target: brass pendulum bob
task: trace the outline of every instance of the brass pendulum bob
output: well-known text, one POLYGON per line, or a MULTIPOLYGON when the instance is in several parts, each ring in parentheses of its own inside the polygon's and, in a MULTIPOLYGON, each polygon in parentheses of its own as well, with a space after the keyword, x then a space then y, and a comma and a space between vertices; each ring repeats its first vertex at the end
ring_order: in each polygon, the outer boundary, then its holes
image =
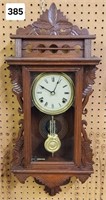
POLYGON ((48 135, 47 139, 45 141, 44 146, 46 150, 52 153, 52 157, 53 157, 55 152, 59 150, 61 146, 61 142, 58 136, 58 134, 56 134, 56 121, 54 120, 54 116, 52 116, 52 119, 50 121, 50 133, 48 135))

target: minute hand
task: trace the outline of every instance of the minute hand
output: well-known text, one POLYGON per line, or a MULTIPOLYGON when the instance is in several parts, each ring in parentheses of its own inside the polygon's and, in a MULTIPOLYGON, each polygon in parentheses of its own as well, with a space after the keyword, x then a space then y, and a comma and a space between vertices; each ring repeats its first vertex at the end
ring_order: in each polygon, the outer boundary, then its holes
POLYGON ((58 84, 60 83, 61 79, 60 80, 61 76, 60 76, 57 82, 53 91, 54 93, 56 89, 58 84))
POLYGON ((51 93, 53 92, 41 85, 40 86, 41 88, 46 90, 51 93))

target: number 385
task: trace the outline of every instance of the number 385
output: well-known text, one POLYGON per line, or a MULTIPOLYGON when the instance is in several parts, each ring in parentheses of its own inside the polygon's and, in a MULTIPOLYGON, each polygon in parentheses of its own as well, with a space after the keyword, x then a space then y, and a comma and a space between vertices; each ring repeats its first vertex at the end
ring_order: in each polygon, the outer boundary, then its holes
POLYGON ((22 15, 23 13, 23 8, 8 8, 8 15, 22 15))

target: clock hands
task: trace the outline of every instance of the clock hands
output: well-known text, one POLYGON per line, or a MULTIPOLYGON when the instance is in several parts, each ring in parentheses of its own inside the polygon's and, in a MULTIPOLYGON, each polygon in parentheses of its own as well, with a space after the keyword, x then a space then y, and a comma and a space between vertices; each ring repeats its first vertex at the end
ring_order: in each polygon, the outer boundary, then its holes
POLYGON ((41 88, 46 90, 46 91, 50 92, 51 95, 55 95, 55 91, 57 87, 57 86, 60 82, 61 81, 61 77, 60 75, 58 80, 59 81, 57 81, 53 91, 50 90, 41 85, 40 86, 41 88))

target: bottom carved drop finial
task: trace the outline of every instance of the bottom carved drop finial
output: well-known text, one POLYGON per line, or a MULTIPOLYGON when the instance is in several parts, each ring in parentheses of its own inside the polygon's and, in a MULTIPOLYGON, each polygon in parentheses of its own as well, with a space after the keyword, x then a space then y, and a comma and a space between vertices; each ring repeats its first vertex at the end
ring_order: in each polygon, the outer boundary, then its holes
POLYGON ((52 188, 50 188, 46 186, 45 187, 44 191, 50 195, 51 196, 53 196, 62 191, 60 187, 59 186, 52 188))

